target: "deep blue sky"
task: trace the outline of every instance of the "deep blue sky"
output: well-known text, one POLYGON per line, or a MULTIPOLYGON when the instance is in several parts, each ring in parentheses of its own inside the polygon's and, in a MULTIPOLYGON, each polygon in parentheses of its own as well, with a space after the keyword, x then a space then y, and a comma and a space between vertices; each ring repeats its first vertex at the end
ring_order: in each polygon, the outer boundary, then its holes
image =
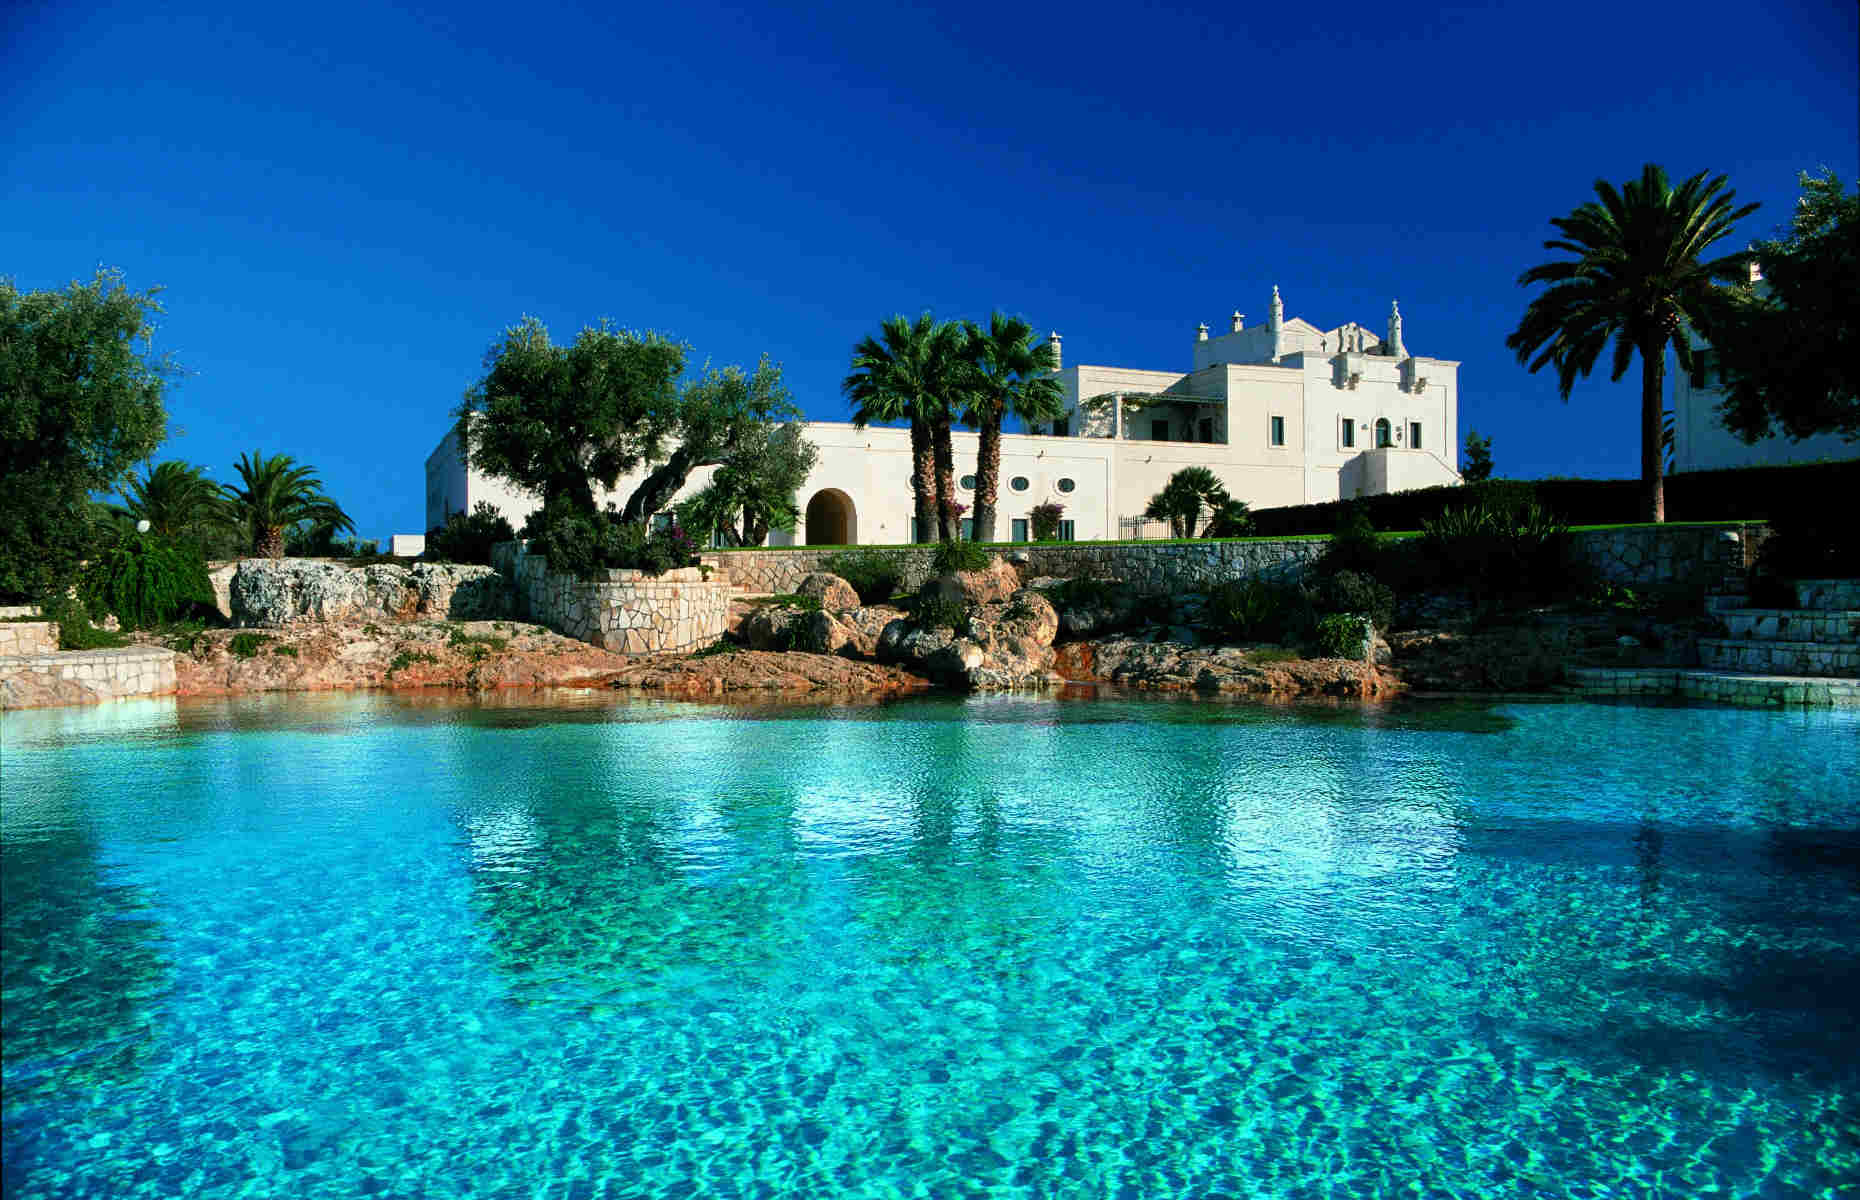
POLYGON ((1856 9, 1851 0, 1461 6, 1425 12, 1406 5, 990 6, 904 11, 869 3, 743 10, 688 4, 316 5, 13 2, 0 17, 0 269, 23 288, 60 287, 106 263, 166 292, 158 342, 190 370, 169 398, 178 436, 159 454, 208 464, 223 479, 241 449, 286 452, 315 465, 368 537, 423 528, 423 462, 501 329, 530 312, 563 340, 602 316, 688 340, 699 364, 776 359, 811 418, 846 419, 837 389, 852 343, 892 312, 982 317, 997 306, 1064 333, 1067 361, 1185 369, 1196 323, 1220 328, 1235 307, 1261 321, 1274 282, 1294 316, 1380 327, 1398 296, 1411 351, 1463 360, 1461 423, 1491 434, 1501 474, 1627 476, 1637 473, 1637 380, 1584 382, 1565 407, 1549 375, 1527 376, 1502 345, 1527 300, 1515 277, 1541 259, 1549 221, 1653 160, 1679 176, 1710 168, 1762 207, 1739 237, 1765 236, 1787 218, 1799 172, 1826 164, 1851 181, 1860 155, 1856 9))

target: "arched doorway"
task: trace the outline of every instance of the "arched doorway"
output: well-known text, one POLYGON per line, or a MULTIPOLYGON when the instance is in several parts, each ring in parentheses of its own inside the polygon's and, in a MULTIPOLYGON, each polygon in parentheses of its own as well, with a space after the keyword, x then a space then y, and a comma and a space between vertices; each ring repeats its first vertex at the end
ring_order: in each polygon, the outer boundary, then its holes
POLYGON ((1375 423, 1374 430, 1375 448, 1388 448, 1392 446, 1391 431, 1391 424, 1387 418, 1379 418, 1375 423))
POLYGON ((809 501, 805 509, 806 543, 810 545, 857 545, 855 508, 851 499, 844 491, 830 488, 816 493, 809 501))

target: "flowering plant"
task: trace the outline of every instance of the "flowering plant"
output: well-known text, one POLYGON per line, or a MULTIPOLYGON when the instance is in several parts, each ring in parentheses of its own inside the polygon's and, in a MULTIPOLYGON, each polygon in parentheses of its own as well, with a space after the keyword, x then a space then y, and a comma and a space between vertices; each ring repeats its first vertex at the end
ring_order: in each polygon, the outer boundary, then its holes
POLYGON ((1055 539, 1058 533, 1064 506, 1056 501, 1048 501, 1033 507, 1030 511, 1033 538, 1037 541, 1050 541, 1055 539))

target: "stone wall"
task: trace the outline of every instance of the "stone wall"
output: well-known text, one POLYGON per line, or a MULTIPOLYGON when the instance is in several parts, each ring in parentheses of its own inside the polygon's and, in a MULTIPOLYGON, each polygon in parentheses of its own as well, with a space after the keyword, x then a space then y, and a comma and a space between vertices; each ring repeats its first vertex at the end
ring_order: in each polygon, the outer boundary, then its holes
POLYGON ((24 708, 97 702, 134 697, 170 694, 176 691, 176 654, 170 650, 146 647, 26 655, 0 658, 0 708, 24 708))
MULTIPOLYGON (((1291 577, 1299 574, 1324 551, 1324 540, 1262 540, 1194 543, 1117 543, 1061 542, 1020 544, 999 550, 1020 565, 1023 577, 1086 575, 1129 582, 1139 591, 1162 593, 1187 590, 1227 579, 1254 577, 1291 577)), ((823 569, 822 561, 837 551, 784 548, 711 553, 702 560, 728 575, 732 586, 753 592, 790 593, 808 573, 823 569)), ((932 575, 930 547, 908 547, 882 550, 896 558, 901 568, 900 592, 917 590, 932 575)))
POLYGON ((0 620, 0 657, 53 653, 58 650, 59 628, 55 622, 25 622, 0 620))
POLYGON ((513 586, 515 615, 608 650, 624 653, 688 652, 714 644, 726 632, 731 588, 727 576, 695 567, 674 569, 653 578, 638 570, 603 570, 594 581, 548 572, 546 558, 529 554, 520 543, 503 543, 493 549, 493 561, 513 586))
POLYGON ((1570 555, 1573 565, 1595 571, 1604 580, 1627 585, 1676 584, 1703 586, 1713 589, 1741 590, 1744 571, 1754 562, 1756 553, 1767 533, 1766 525, 1673 525, 1578 531, 1570 536, 1570 555))
MULTIPOLYGON (((1323 553, 1328 539, 1264 539, 1247 541, 1118 543, 1062 542, 1020 544, 997 549, 1016 561, 1025 558, 1024 577, 1089 575, 1124 581, 1145 592, 1172 594, 1235 578, 1296 576, 1323 553)), ((1702 583, 1715 588, 1739 581, 1766 532, 1765 526, 1671 526, 1579 531, 1571 535, 1571 558, 1596 570, 1606 580, 1627 584, 1702 583)), ((836 551, 800 547, 711 552, 702 561, 728 574, 734 587, 751 592, 788 593, 836 551)), ((930 547, 875 548, 895 558, 901 569, 900 592, 916 591, 931 575, 930 547)))
POLYGON ((490 619, 509 615, 509 586, 492 567, 420 563, 410 567, 381 564, 358 568, 319 560, 247 559, 239 562, 229 584, 229 616, 239 626, 273 628, 304 620, 324 622, 490 619))

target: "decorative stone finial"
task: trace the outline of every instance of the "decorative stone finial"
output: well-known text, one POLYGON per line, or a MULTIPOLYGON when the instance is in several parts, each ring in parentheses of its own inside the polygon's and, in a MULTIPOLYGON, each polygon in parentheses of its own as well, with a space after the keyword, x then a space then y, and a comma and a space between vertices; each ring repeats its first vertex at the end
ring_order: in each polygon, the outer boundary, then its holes
POLYGON ((1054 331, 1049 333, 1049 345, 1052 353, 1054 371, 1061 369, 1062 358, 1061 347, 1062 337, 1054 331))
POLYGON ((1200 323, 1197 329, 1197 341, 1204 341, 1208 340, 1209 332, 1209 326, 1205 323, 1200 323))
POLYGON ((1282 327, 1283 321, 1283 304, 1278 287, 1274 285, 1269 309, 1268 326, 1274 334, 1278 333, 1282 327))
POLYGON ((1388 326, 1388 334, 1386 352, 1397 359, 1406 359, 1408 355, 1403 344, 1402 327, 1402 319, 1397 302, 1392 300, 1388 326))
POLYGON ((1232 313, 1231 324, 1231 330, 1238 333, 1244 329, 1244 314, 1237 310, 1232 313))

